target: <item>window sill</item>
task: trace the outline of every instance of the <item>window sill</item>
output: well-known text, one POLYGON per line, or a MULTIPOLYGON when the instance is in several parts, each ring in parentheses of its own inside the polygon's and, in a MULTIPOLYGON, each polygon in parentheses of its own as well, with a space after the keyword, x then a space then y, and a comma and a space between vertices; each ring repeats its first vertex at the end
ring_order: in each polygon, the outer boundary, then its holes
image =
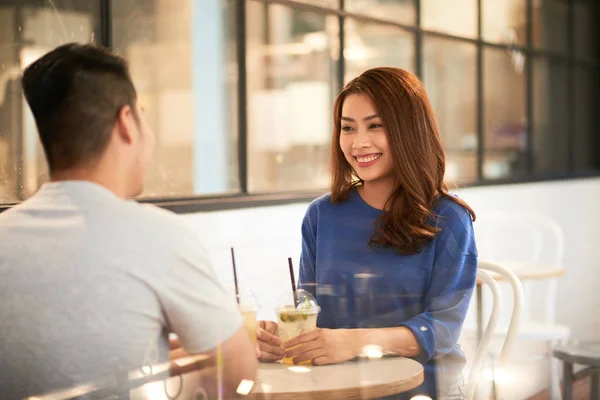
MULTIPOLYGON (((140 199, 139 203, 152 204, 179 214, 184 214, 200 212, 206 212, 282 205, 302 203, 308 203, 327 192, 327 189, 311 191, 258 194, 240 194, 205 196, 199 196, 180 198, 158 198, 140 199)), ((479 181, 474 183, 459 185, 460 190, 476 187, 522 184, 595 178, 600 177, 600 170, 570 174, 541 175, 533 178, 528 177, 479 181)), ((0 204, 0 212, 7 210, 18 203, 11 204, 0 204)))

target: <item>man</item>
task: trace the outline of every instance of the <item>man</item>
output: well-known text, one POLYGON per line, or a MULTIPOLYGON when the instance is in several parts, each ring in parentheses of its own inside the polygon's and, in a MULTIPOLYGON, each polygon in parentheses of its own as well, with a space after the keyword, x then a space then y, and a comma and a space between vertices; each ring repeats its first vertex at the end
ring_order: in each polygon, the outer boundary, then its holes
POLYGON ((151 364, 168 360, 168 332, 176 333, 186 353, 212 352, 219 346, 222 361, 221 382, 216 382, 215 370, 209 369, 202 373, 200 383, 209 394, 222 390, 225 397, 233 396, 241 380, 254 380, 257 366, 256 354, 232 299, 217 280, 206 255, 192 233, 171 213, 126 200, 141 193, 148 161, 154 144, 153 136, 144 119, 126 63, 123 59, 91 45, 67 44, 53 50, 27 68, 22 81, 25 96, 34 116, 50 170, 51 182, 44 185, 35 196, 0 215, 0 399, 21 398, 84 383, 91 383, 151 364))

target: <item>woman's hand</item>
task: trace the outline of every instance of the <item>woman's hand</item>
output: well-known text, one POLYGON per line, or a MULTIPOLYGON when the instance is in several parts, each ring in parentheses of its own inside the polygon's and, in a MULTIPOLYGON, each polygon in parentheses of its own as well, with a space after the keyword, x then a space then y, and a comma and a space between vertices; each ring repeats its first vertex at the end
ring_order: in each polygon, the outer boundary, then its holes
POLYGON ((360 354, 358 333, 356 330, 342 329, 317 329, 311 332, 300 335, 282 344, 286 350, 285 357, 293 358, 295 364, 305 361, 311 360, 314 365, 322 365, 339 363, 351 360, 360 354))
POLYGON ((277 335, 277 323, 270 321, 259 321, 257 331, 257 340, 260 353, 259 360, 263 362, 273 362, 282 359, 285 352, 281 347, 282 341, 277 335))

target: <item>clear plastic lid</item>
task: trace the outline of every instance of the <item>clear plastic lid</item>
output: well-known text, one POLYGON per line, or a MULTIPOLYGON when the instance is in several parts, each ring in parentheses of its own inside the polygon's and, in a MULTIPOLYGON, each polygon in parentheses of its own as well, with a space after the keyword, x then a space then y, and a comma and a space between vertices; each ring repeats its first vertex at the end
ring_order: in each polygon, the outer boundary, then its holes
POLYGON ((283 310, 290 311, 296 311, 304 313, 316 313, 320 312, 320 308, 312 294, 304 289, 299 289, 295 292, 299 303, 294 307, 294 297, 291 289, 283 292, 277 301, 276 312, 283 310))
MULTIPOLYGON (((252 290, 246 287, 240 286, 239 289, 239 300, 240 300, 238 308, 242 311, 252 311, 252 310, 256 311, 260 309, 259 303, 257 299, 252 290)), ((232 302, 237 303, 236 297, 235 286, 232 284, 228 286, 228 293, 232 302)))

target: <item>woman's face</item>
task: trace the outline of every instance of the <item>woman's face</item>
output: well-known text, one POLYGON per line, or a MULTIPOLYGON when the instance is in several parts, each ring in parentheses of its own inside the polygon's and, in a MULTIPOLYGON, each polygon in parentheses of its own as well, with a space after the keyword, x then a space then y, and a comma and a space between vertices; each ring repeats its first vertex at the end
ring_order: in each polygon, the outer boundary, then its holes
POLYGON ((346 159, 361 180, 372 183, 386 180, 393 177, 393 160, 391 151, 389 146, 387 132, 378 113, 369 97, 361 94, 350 94, 344 100, 341 119, 341 131, 339 139, 340 147, 346 159))

